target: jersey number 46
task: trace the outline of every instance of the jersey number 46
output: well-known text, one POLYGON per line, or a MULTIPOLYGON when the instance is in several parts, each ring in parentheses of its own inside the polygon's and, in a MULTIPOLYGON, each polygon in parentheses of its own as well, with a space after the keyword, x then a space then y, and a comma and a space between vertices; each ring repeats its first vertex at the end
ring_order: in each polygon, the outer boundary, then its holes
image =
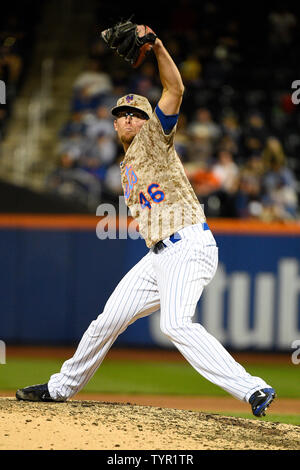
POLYGON ((163 201, 165 197, 165 195, 163 191, 155 188, 160 188, 159 184, 153 183, 148 186, 147 190, 150 200, 148 199, 142 191, 139 194, 139 201, 143 210, 145 208, 151 209, 151 203, 153 202, 157 204, 163 201))

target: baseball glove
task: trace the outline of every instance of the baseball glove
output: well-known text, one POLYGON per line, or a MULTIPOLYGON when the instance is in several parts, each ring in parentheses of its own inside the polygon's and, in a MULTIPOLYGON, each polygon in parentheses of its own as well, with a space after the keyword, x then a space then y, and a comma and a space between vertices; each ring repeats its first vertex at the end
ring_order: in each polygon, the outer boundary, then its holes
POLYGON ((147 25, 137 25, 128 20, 127 21, 118 23, 112 27, 101 32, 101 36, 110 48, 116 51, 116 53, 130 63, 133 68, 139 67, 145 59, 146 55, 151 49, 157 37, 155 33, 147 25))

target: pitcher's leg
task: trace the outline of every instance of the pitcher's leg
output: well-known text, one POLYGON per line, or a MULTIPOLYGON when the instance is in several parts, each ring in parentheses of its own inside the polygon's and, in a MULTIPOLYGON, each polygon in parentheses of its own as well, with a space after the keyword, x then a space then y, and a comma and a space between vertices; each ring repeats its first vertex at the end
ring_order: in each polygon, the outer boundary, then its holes
POLYGON ((213 246, 205 246, 205 242, 191 243, 185 239, 167 248, 156 256, 154 265, 156 273, 161 300, 161 328, 192 366, 204 377, 213 383, 219 386, 240 400, 247 401, 254 391, 268 386, 261 378, 251 376, 226 350, 219 341, 206 331, 204 327, 192 321, 196 306, 204 287, 212 278, 215 272, 217 264, 217 248, 213 246))
POLYGON ((196 323, 192 323, 192 319, 183 318, 174 325, 166 325, 162 326, 162 330, 171 340, 182 354, 188 361, 201 375, 214 384, 219 386, 233 396, 243 401, 248 401, 251 395, 257 390, 264 388, 270 388, 262 378, 252 376, 237 362, 233 358, 226 350, 217 339, 208 333, 202 325, 196 323))
POLYGON ((131 269, 118 285, 108 300, 102 313, 92 322, 82 338, 73 357, 64 362, 60 372, 51 376, 48 386, 51 397, 56 400, 65 400, 73 396, 84 387, 99 367, 116 338, 126 329, 128 325, 138 319, 151 313, 159 308, 159 301, 157 288, 152 266, 150 253, 131 269))

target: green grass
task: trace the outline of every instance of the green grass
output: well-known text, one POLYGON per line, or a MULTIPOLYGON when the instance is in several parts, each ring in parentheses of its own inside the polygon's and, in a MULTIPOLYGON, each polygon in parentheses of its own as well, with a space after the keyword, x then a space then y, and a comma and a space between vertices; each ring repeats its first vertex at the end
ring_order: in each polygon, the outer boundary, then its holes
MULTIPOLYGON (((206 380, 200 375, 186 362, 150 362, 106 360, 83 390, 85 392, 103 393, 146 394, 201 396, 202 395, 218 397, 230 395, 220 388, 206 380)), ((18 388, 38 383, 44 383, 48 381, 50 376, 59 371, 63 361, 52 359, 11 359, 4 365, 0 365, 0 390, 14 391, 18 388)), ((260 365, 242 364, 251 375, 262 377, 275 388, 280 398, 300 398, 299 372, 300 368, 294 365, 260 365)), ((289 424, 300 425, 300 415, 269 414, 262 420, 289 424)), ((257 419, 250 413, 223 412, 218 414, 241 417, 251 419, 257 419)))
MULTIPOLYGON (((188 363, 170 362, 143 362, 107 360, 101 366, 84 389, 85 392, 143 394, 195 395, 228 396, 226 392, 203 378, 188 363)), ((9 359, 6 365, 0 365, 0 390, 11 390, 33 384, 47 382, 50 376, 59 371, 63 361, 52 359, 24 359, 9 359)), ((248 372, 253 375, 262 377, 275 388, 279 396, 283 398, 300 398, 299 371, 299 366, 292 365, 250 365, 245 365, 248 372)))

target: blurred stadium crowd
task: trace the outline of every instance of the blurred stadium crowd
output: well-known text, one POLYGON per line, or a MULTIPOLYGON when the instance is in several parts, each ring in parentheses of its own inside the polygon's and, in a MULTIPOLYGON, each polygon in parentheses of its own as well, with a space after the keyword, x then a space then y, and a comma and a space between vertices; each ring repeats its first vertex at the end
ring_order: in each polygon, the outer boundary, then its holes
POLYGON ((14 101, 21 86, 22 80, 26 75, 31 57, 32 46, 35 39, 35 32, 34 25, 38 22, 40 11, 38 0, 27 0, 25 4, 13 2, 9 4, 1 5, 0 26, 0 80, 4 81, 6 88, 6 104, 0 103, 0 142, 4 138, 6 126, 9 119, 14 101))
MULTIPOLYGON (((200 202, 204 204, 207 216, 220 217, 256 218, 263 220, 299 219, 300 169, 300 105, 293 105, 291 83, 300 76, 297 46, 299 42, 299 19, 288 3, 266 7, 262 5, 260 11, 242 5, 233 11, 227 8, 225 2, 182 0, 174 3, 162 28, 161 19, 138 11, 133 21, 147 22, 158 33, 180 69, 186 87, 176 134, 175 145, 200 202)), ((48 191, 79 201, 118 203, 118 198, 122 193, 119 164, 123 157, 122 148, 117 140, 110 109, 119 97, 129 92, 145 95, 154 107, 160 96, 161 88, 155 59, 151 54, 139 69, 132 69, 117 56, 112 55, 100 37, 99 32, 109 26, 107 18, 113 23, 119 19, 112 7, 106 2, 99 7, 87 52, 87 66, 78 77, 74 77, 70 114, 59 134, 57 147, 58 159, 57 169, 48 177, 46 183, 48 191)), ((14 85, 23 61, 22 50, 16 53, 6 37, 2 35, 2 53, 0 65, 0 79, 4 69, 10 73, 9 83, 14 94, 14 85)))

